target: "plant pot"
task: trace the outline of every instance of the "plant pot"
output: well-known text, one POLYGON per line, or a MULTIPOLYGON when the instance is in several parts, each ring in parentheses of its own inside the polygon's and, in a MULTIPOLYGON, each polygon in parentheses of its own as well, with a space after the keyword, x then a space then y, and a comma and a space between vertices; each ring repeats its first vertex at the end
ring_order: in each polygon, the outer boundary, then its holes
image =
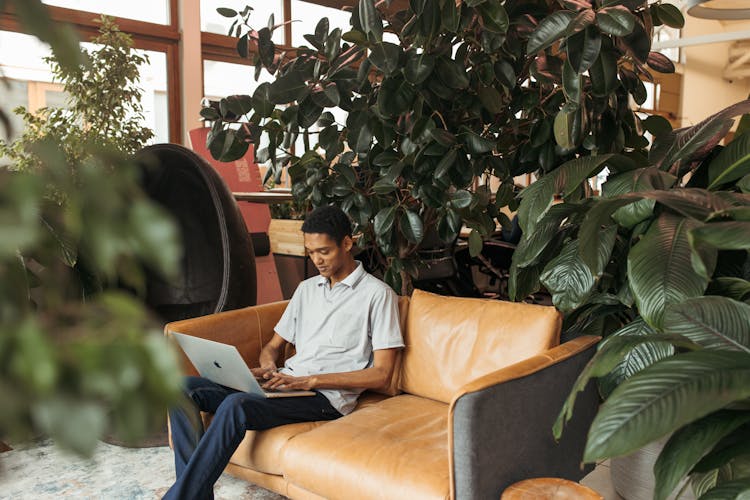
POLYGON ((269 235, 271 250, 273 254, 291 255, 303 257, 306 256, 301 228, 303 220, 275 219, 271 219, 269 227, 269 235))
MULTIPOLYGON (((628 455, 611 459, 610 465, 612 482, 615 490, 624 500, 652 500, 655 487, 655 480, 653 472, 653 468, 657 458, 667 441, 669 437, 653 442, 628 455)), ((680 500, 696 500, 692 490, 689 486, 680 497, 680 500)), ((669 496, 670 500, 676 498, 676 492, 680 491, 685 482, 682 482, 675 490, 675 494, 669 496)))

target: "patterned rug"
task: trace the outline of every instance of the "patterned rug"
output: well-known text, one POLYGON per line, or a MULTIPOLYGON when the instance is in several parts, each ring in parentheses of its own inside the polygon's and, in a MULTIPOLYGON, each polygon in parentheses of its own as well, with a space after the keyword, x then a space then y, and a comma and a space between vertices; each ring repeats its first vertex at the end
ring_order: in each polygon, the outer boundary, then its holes
MULTIPOLYGON (((170 448, 165 446, 141 448, 128 448, 100 442, 92 460, 80 459, 57 448, 51 440, 45 440, 23 445, 11 444, 13 450, 0 453, 0 499, 48 500, 64 498, 70 499, 133 500, 158 499, 162 497, 174 480, 173 454, 170 448)), ((215 499, 272 500, 282 500, 283 497, 259 487, 224 474, 215 485, 215 499)))

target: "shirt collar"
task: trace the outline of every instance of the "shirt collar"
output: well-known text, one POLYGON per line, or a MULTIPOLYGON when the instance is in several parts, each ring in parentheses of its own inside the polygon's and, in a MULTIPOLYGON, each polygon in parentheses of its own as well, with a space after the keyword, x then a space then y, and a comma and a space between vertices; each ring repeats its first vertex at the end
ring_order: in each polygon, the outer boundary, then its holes
MULTIPOLYGON (((354 260, 357 264, 356 268, 346 277, 339 282, 350 288, 354 288, 361 280, 365 276, 366 272, 361 261, 354 260)), ((318 286, 325 285, 329 285, 329 279, 320 275, 317 284, 318 286)))

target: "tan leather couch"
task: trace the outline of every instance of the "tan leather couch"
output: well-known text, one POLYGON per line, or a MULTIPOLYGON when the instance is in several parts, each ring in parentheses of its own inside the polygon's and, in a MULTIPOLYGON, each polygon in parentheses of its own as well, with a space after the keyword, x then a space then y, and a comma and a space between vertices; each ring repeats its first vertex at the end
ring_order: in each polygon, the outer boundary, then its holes
MULTIPOLYGON (((379 393, 363 393, 354 412, 335 421, 292 424, 260 432, 248 431, 225 471, 289 497, 303 499, 497 499, 505 487, 524 478, 546 476, 580 479, 588 470, 580 467, 585 435, 598 403, 598 396, 591 385, 577 401, 575 415, 559 444, 553 440, 551 427, 577 375, 593 353, 598 337, 580 337, 559 346, 561 319, 555 308, 528 304, 440 296, 416 290, 411 299, 400 299, 406 345, 390 387, 379 393)), ((272 336, 273 328, 286 306, 285 302, 258 306, 167 324, 165 331, 177 331, 236 345, 250 366, 257 366, 260 349, 272 336)), ((185 358, 186 373, 196 373, 185 358)))

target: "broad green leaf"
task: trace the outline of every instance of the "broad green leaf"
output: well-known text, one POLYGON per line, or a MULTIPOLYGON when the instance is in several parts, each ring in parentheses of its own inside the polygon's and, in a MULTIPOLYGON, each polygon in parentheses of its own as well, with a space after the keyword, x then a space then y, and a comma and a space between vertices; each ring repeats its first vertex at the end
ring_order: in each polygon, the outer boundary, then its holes
POLYGON ((568 312, 580 306, 587 298, 593 289, 595 281, 590 269, 583 263, 578 254, 578 240, 572 240, 565 245, 559 254, 546 265, 540 276, 541 282, 552 295, 554 305, 562 312, 568 312))
POLYGON ((567 33, 569 24, 573 21, 576 15, 572 12, 565 10, 561 10, 553 13, 543 19, 532 33, 527 43, 527 55, 533 55, 540 51, 545 49, 564 37, 567 33))
POLYGON ((298 72, 291 70, 284 75, 279 77, 270 84, 269 95, 272 103, 277 104, 285 104, 294 101, 301 101, 309 93, 309 89, 306 83, 298 72))
POLYGON ((400 46, 387 42, 383 42, 372 45, 369 60, 387 76, 393 74, 396 70, 400 68, 399 59, 401 52, 400 46))
POLYGON ((644 341, 634 346, 631 350, 623 352, 620 361, 607 373, 601 376, 599 380, 600 390, 606 399, 613 390, 625 380, 658 361, 673 355, 675 351, 673 344, 665 342, 648 342, 648 337, 652 338, 658 334, 641 318, 639 317, 612 334, 607 338, 622 336, 637 336, 644 337, 644 341))
POLYGON ((489 87, 481 86, 477 92, 480 100, 485 109, 492 114, 497 114, 502 112, 503 106, 502 98, 499 92, 493 87, 489 87))
POLYGON ((714 296, 704 296, 671 305, 667 308, 664 318, 663 329, 666 333, 680 334, 709 349, 741 350, 750 353, 750 305, 724 297, 714 296))
POLYGON ((646 368, 621 384, 602 405, 591 426, 584 454, 584 462, 591 463, 601 459, 627 454, 693 421, 720 409, 730 403, 750 397, 750 354, 739 352, 707 351, 696 351, 670 357, 646 368))
POLYGON ((493 140, 481 136, 476 133, 467 127, 462 126, 460 136, 465 146, 467 152, 473 154, 480 154, 489 152, 493 150, 496 144, 493 140))
POLYGON ((376 42, 382 41, 383 33, 383 25, 381 17, 375 5, 373 0, 359 0, 358 11, 360 24, 365 34, 376 42))
POLYGON ((697 222, 664 212, 653 224, 642 238, 629 252, 627 263, 628 278, 640 315, 653 327, 660 330, 666 306, 703 295, 708 283, 708 279, 690 271, 692 250, 688 238, 688 231, 698 226, 697 222))
POLYGON ((641 63, 645 63, 646 60, 651 50, 651 39, 643 23, 636 18, 632 31, 620 39, 621 43, 627 48, 631 55, 641 63))
POLYGON ((435 57, 425 52, 419 54, 415 51, 409 51, 407 54, 406 63, 404 70, 404 75, 407 81, 414 85, 418 85, 428 78, 432 72, 435 65, 435 57))
POLYGON ((568 101, 579 104, 581 99, 581 76, 570 64, 569 60, 564 63, 562 76, 563 78, 563 91, 568 101))
POLYGON ((567 39, 567 48, 568 62, 576 73, 581 74, 588 70, 595 62, 599 54, 602 43, 602 39, 599 30, 593 26, 589 26, 584 30, 572 36, 567 39))
POLYGON ((680 10, 674 5, 667 3, 661 3, 657 5, 659 19, 666 25, 673 28, 680 29, 684 28, 685 20, 680 10))
POLYGON ((447 86, 454 89, 463 89, 469 87, 469 78, 463 65, 447 57, 440 57, 437 61, 437 73, 440 78, 445 84, 447 86))
POLYGON ((520 301, 534 293, 540 289, 539 277, 541 270, 541 266, 537 265, 523 268, 517 268, 512 265, 510 271, 510 276, 508 284, 509 295, 512 301, 520 301))
MULTIPOLYGON (((638 325, 631 327, 627 325, 620 330, 635 329, 635 335, 622 334, 609 336, 598 345, 597 352, 584 368, 578 377, 561 410, 553 427, 553 433, 556 439, 560 438, 564 424, 572 417, 575 401, 579 392, 583 391, 592 378, 605 376, 613 370, 629 352, 638 346, 645 343, 654 344, 675 345, 690 349, 695 349, 700 347, 683 337, 655 333, 642 336, 638 331, 638 325)), ((635 321, 639 321, 638 317, 635 321)))
POLYGON ((470 256, 475 257, 480 254, 483 246, 483 242, 481 234, 476 229, 472 229, 469 235, 468 239, 470 256))
MULTIPOLYGON (((653 167, 626 172, 609 177, 602 187, 603 195, 610 198, 619 195, 627 193, 649 191, 656 189, 667 189, 673 185, 676 180, 674 176, 653 167)), ((655 199, 643 199, 618 209, 612 216, 621 226, 629 228, 634 226, 652 215, 655 204, 655 199)))
MULTIPOLYGON (((652 51, 650 52, 646 61, 649 67, 659 72, 666 74, 670 74, 675 72, 675 68, 674 64, 668 57, 663 54, 659 52, 652 51)), ((643 104, 645 101, 645 97, 640 103, 638 104, 643 104)))
POLYGON ((743 134, 735 139, 718 154, 711 162, 708 169, 708 178, 709 182, 708 189, 714 189, 722 185, 741 178, 750 174, 750 134, 743 134))
POLYGON ((547 212, 552 203, 556 193, 562 193, 566 196, 576 189, 583 182, 603 169, 607 161, 612 159, 613 155, 592 156, 581 157, 567 162, 548 174, 542 177, 524 189, 520 195, 522 200, 518 210, 519 223, 524 233, 531 233, 536 225, 547 212))
POLYGON ((697 227, 690 231, 691 244, 695 245, 700 242, 704 242, 713 247, 724 250, 746 250, 750 249, 750 222, 740 221, 729 221, 725 222, 714 222, 697 227))
POLYGON ((540 220, 533 231, 527 232, 523 232, 522 237, 513 253, 513 263, 518 267, 527 267, 538 262, 538 258, 554 238, 560 231, 562 221, 579 208, 574 205, 567 203, 560 203, 552 206, 549 210, 540 220))
POLYGON ((619 83, 617 76, 617 61, 610 51, 602 50, 594 63, 589 70, 592 87, 593 96, 602 97, 608 96, 616 87, 619 83))
POLYGON ((495 63, 494 68, 495 75, 498 81, 507 89, 513 89, 516 84, 516 78, 515 71, 512 65, 505 60, 501 60, 495 63))
POLYGON ((499 0, 489 0, 478 6, 478 10, 481 14, 482 22, 486 30, 495 33, 505 34, 507 32, 509 24, 509 19, 504 7, 499 0))
POLYGON ((665 118, 659 115, 650 115, 644 120, 642 122, 643 127, 649 132, 653 135, 656 136, 663 134, 668 133, 672 131, 672 127, 669 121, 665 118))
MULTIPOLYGON (((581 7, 583 10, 579 10, 574 20, 569 24, 568 29, 571 34, 582 31, 595 22, 595 14, 594 10, 590 8, 590 3, 585 5, 583 4, 576 6, 576 10, 581 7)), ((569 36, 568 43, 570 38, 569 36)))
POLYGON ((401 231, 408 241, 414 244, 418 243, 423 239, 424 231, 423 223, 419 215, 415 212, 411 210, 405 210, 400 217, 400 227, 401 231))
POLYGON ((455 209, 464 209, 469 207, 473 201, 473 197, 471 193, 465 190, 459 190, 454 193, 451 193, 450 196, 451 203, 455 209))
POLYGON ((430 134, 433 139, 442 146, 449 147, 453 146, 456 142, 456 137, 451 133, 444 129, 436 128, 430 130, 430 134))
POLYGON ((750 296, 750 281, 739 278, 729 277, 721 277, 714 280, 710 283, 706 293, 708 295, 721 295, 739 301, 746 301, 750 296))
POLYGON ((261 117, 265 118, 271 116, 275 107, 274 103, 271 100, 271 96, 270 83, 264 82, 257 87, 252 97, 252 103, 254 111, 261 117))
POLYGON ((374 231, 377 236, 384 236, 389 233, 393 225, 397 206, 393 205, 382 209, 374 216, 374 231))
POLYGON ((655 500, 661 500, 666 499, 703 456, 708 451, 724 437, 750 420, 750 412, 725 411, 714 413, 687 425, 676 432, 665 445, 654 466, 654 474, 656 481, 656 487, 654 493, 655 500))
POLYGON ((411 107, 415 97, 415 92, 413 86, 397 73, 395 76, 384 79, 377 97, 377 105, 379 110, 382 115, 388 117, 401 115, 412 109, 411 107))
POLYGON ((702 157, 712 150, 727 133, 733 122, 733 117, 750 112, 750 100, 746 100, 734 104, 707 118, 691 127, 675 130, 670 134, 661 138, 651 149, 649 153, 649 160, 655 165, 667 171, 676 161, 686 162, 702 157))
POLYGON ((702 495, 699 500, 747 500, 750 496, 750 479, 744 478, 722 483, 702 495))
POLYGON ((581 120, 580 115, 581 111, 577 105, 573 102, 567 102, 560 110, 557 114, 554 121, 553 128, 555 140, 558 145, 565 149, 572 149, 577 145, 580 137, 581 129, 581 120))
POLYGON ((741 179, 737 183, 737 187, 739 187, 743 193, 750 193, 750 174, 748 174, 741 179))
POLYGON ((450 168, 454 165, 456 161, 457 153, 455 149, 451 149, 446 155, 441 158, 436 167, 434 174, 435 178, 440 178, 446 175, 450 168))
POLYGON ((239 13, 235 10, 230 8, 220 7, 216 9, 217 14, 218 13, 224 17, 231 18, 236 17, 239 13))
POLYGON ((620 37, 628 35, 633 31, 636 21, 634 16, 627 7, 621 6, 613 6, 600 9, 596 14, 596 20, 597 24, 602 31, 609 34, 620 37))

